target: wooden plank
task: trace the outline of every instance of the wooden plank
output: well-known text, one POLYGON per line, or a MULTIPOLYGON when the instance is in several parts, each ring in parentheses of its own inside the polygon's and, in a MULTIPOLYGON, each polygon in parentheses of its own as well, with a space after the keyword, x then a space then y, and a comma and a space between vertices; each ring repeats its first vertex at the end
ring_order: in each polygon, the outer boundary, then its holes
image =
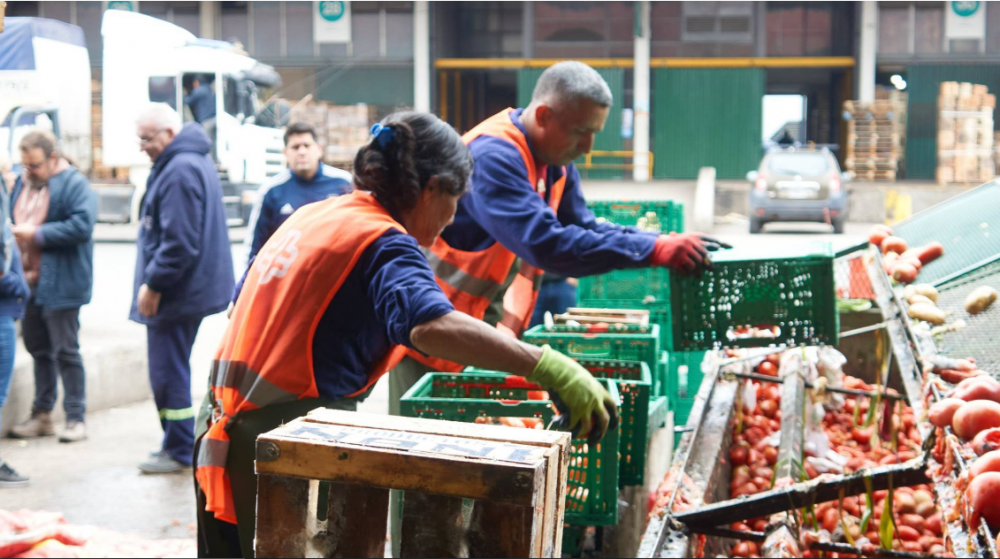
POLYGON ((481 440, 500 441, 537 446, 548 446, 561 444, 564 439, 568 453, 570 433, 538 429, 519 429, 502 426, 477 424, 422 418, 411 418, 324 409, 312 410, 302 421, 360 427, 411 433, 420 433, 481 440))
POLYGON ((539 455, 540 449, 523 445, 481 442, 477 449, 468 445, 477 441, 459 441, 462 446, 410 434, 416 441, 369 437, 368 443, 396 444, 396 448, 355 444, 336 440, 343 432, 356 437, 361 429, 338 426, 313 425, 302 432, 302 424, 294 422, 258 438, 258 447, 272 445, 275 449, 269 452, 274 461, 257 460, 257 473, 327 480, 339 483, 352 483, 392 489, 411 490, 475 499, 492 500, 525 506, 534 506, 545 482, 545 461, 539 455), (435 453, 454 447, 456 455, 435 453))
POLYGON ((435 495, 410 491, 404 495, 401 519, 402 524, 400 548, 401 558, 440 557, 470 557, 468 534, 473 503, 459 497, 435 495))
POLYGON ((376 558, 385 558, 387 523, 386 511, 388 507, 389 491, 385 489, 345 484, 330 484, 325 527, 321 525, 319 531, 313 538, 313 549, 320 557, 335 558, 367 557, 376 558))
POLYGON ((563 519, 562 515, 557 518, 561 497, 561 505, 565 507, 565 495, 559 488, 559 475, 560 467, 565 464, 562 459, 561 449, 557 446, 550 449, 546 454, 546 475, 544 499, 542 499, 543 509, 541 544, 538 557, 554 557, 562 555, 556 553, 555 542, 557 538, 556 533, 562 529, 563 519))
POLYGON ((279 477, 268 475, 258 475, 257 506, 255 546, 255 555, 259 558, 306 557, 306 517, 309 494, 309 480, 279 477))

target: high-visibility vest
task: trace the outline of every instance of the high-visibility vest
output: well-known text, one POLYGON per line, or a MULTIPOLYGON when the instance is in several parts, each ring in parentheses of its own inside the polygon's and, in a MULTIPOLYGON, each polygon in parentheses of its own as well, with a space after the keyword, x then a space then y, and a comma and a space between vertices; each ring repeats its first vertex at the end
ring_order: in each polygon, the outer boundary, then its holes
MULTIPOLYGON (((490 304, 508 278, 517 259, 516 255, 498 242, 484 250, 471 252, 456 250, 439 237, 433 246, 425 252, 437 282, 457 310, 482 320, 490 304)), ((522 260, 517 274, 503 297, 503 317, 496 326, 500 331, 516 338, 526 329, 532 317, 543 272, 522 260)), ((509 108, 484 121, 463 136, 463 142, 467 145, 481 136, 490 136, 509 142, 517 148, 527 171, 528 181, 525 187, 530 188, 544 198, 545 167, 537 168, 524 135, 511 120, 510 115, 513 110, 509 108)), ((406 354, 437 371, 458 372, 464 366, 443 359, 426 356, 417 351, 408 350, 406 354)), ((566 172, 564 167, 562 177, 549 187, 549 207, 556 213, 565 189, 566 172)))
MULTIPOLYGON (((358 192, 305 206, 293 214, 265 244, 248 273, 224 337, 215 355, 210 376, 210 388, 215 409, 209 429, 202 439, 196 461, 196 477, 206 497, 206 508, 219 520, 236 523, 230 480, 226 469, 229 447, 227 424, 239 413, 277 404, 318 397, 312 354, 314 335, 325 310, 368 246, 388 230, 406 231, 368 192, 358 192)), ((364 392, 403 357, 402 346, 395 346, 368 373, 368 384, 351 396, 364 392)))

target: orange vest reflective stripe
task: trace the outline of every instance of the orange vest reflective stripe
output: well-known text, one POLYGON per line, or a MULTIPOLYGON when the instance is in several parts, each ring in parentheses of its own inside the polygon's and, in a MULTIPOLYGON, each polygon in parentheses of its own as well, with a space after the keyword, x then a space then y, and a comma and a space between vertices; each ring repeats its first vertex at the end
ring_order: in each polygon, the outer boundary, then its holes
MULTIPOLYGON (((201 441, 196 463, 196 477, 206 497, 206 508, 220 520, 236 524, 231 487, 226 469, 229 446, 227 423, 239 413, 281 403, 318 397, 312 357, 313 337, 325 310, 368 246, 388 230, 406 231, 368 192, 355 192, 348 195, 308 205, 298 210, 281 226, 264 246, 247 275, 228 327, 213 362, 210 378, 215 411, 208 430, 201 441)), ((404 356, 402 346, 396 346, 369 372, 368 385, 351 396, 365 391, 404 356)))
MULTIPOLYGON (((457 310, 482 320, 489 306, 509 276, 517 256, 497 241, 486 250, 471 252, 454 249, 440 237, 426 253, 437 282, 457 310)), ((504 316, 497 326, 502 332, 518 337, 528 325, 532 316, 543 272, 522 261, 518 272, 503 298, 504 316)), ((481 123, 463 136, 463 141, 467 145, 480 136, 490 136, 504 140, 516 146, 526 169, 530 188, 545 198, 538 186, 545 178, 545 168, 537 169, 525 136, 509 118, 514 109, 506 109, 481 123)), ((410 349, 406 354, 437 371, 458 372, 463 365, 441 359, 426 356, 410 349)), ((565 186, 566 172, 563 168, 563 177, 550 186, 549 208, 557 212, 565 186)))

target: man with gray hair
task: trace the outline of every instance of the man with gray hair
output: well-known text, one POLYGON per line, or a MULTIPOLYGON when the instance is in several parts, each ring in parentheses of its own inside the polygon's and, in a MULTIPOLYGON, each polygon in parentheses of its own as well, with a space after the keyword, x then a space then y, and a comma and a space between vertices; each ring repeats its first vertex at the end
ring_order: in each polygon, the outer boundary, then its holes
POLYGON ((180 117, 168 104, 151 104, 136 121, 140 147, 153 162, 142 207, 131 319, 146 325, 150 381, 164 434, 161 447, 139 466, 147 474, 175 473, 190 467, 193 453, 195 411, 192 405, 190 379, 190 355, 202 318, 226 310, 235 285, 233 264, 220 183, 215 166, 209 155, 211 142, 200 124, 192 123, 182 126, 180 117))
MULTIPOLYGON (((538 80, 529 105, 522 109, 507 109, 481 123, 463 136, 476 162, 470 190, 460 201, 453 224, 445 229, 428 255, 431 266, 456 308, 518 337, 531 320, 543 271, 569 277, 596 275, 620 269, 660 266, 691 274, 707 264, 706 253, 725 245, 696 234, 659 234, 598 222, 586 204, 573 161, 592 150, 595 135, 602 130, 613 103, 611 90, 599 73, 584 63, 566 60, 547 69, 538 80)), ((390 412, 398 413, 398 398, 426 371, 461 371, 461 364, 434 359, 411 350, 407 358, 392 372, 390 388, 390 412)))
POLYGON ((46 130, 33 130, 24 135, 20 143, 21 161, 24 171, 15 183, 11 196, 12 231, 20 250, 24 272, 30 291, 22 326, 24 344, 34 360, 35 396, 30 419, 12 430, 11 437, 30 438, 55 435, 55 431, 51 415, 56 402, 60 376, 64 387, 63 405, 66 415, 66 425, 59 438, 63 443, 85 440, 86 376, 79 348, 80 308, 91 301, 93 280, 93 232, 97 210, 96 198, 87 179, 57 152, 57 138, 46 130))

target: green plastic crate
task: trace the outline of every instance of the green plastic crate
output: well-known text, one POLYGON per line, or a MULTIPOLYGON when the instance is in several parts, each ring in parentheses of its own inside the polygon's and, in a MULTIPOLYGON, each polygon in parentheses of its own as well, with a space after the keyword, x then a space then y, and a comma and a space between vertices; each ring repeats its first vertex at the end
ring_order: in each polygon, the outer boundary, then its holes
MULTIPOLYGON (((462 373, 431 373, 423 376, 401 399, 402 415, 473 423, 477 417, 538 417, 547 425, 555 414, 549 400, 527 400, 529 391, 544 390, 520 377, 496 372, 472 369, 462 373)), ((569 466, 565 522, 569 524, 591 526, 616 524, 619 470, 618 452, 621 429, 608 430, 603 440, 592 446, 584 440, 574 439, 571 444, 571 456, 569 466)), ((600 379, 615 400, 621 402, 615 381, 600 379)))
POLYGON ((666 426, 667 422, 667 418, 669 411, 669 399, 665 396, 659 396, 652 401, 650 405, 649 418, 648 424, 649 428, 648 436, 652 436, 655 431, 666 426))
POLYGON ((610 299, 600 300, 580 297, 576 305, 585 308, 630 309, 637 309, 648 310, 650 314, 650 324, 659 324, 660 342, 660 349, 670 351, 672 343, 671 310, 669 298, 665 299, 610 299))
POLYGON ((699 389, 704 376, 701 365, 707 352, 701 351, 697 352, 675 352, 669 355, 669 370, 667 378, 667 395, 673 401, 693 400, 699 389))
POLYGON ((588 206, 594 213, 596 217, 618 225, 627 226, 636 226, 641 218, 646 218, 650 213, 654 214, 660 225, 660 231, 664 233, 684 231, 684 216, 683 205, 665 200, 639 201, 620 200, 616 201, 588 201, 588 206))
POLYGON ((633 361, 645 362, 651 371, 655 371, 659 354, 660 326, 653 324, 646 326, 629 325, 621 329, 612 329, 605 333, 591 333, 586 326, 576 327, 556 324, 552 329, 548 329, 542 324, 528 330, 523 336, 524 342, 536 345, 548 345, 574 359, 633 361))
POLYGON ((600 275, 579 278, 579 284, 577 290, 578 300, 610 300, 669 301, 670 285, 670 274, 664 267, 619 270, 600 275))
POLYGON ((621 430, 619 450, 620 459, 619 474, 619 483, 621 487, 637 485, 643 485, 648 446, 650 412, 653 393, 652 375, 646 363, 634 361, 599 361, 579 360, 580 364, 598 378, 616 380, 619 395, 621 399, 620 416, 621 430))
POLYGON ((839 316, 836 306, 833 251, 828 243, 812 243, 801 248, 785 248, 779 251, 750 247, 721 251, 713 255, 713 268, 698 276, 671 275, 672 349, 676 351, 710 350, 720 347, 757 347, 786 344, 791 345, 837 345, 839 333, 839 316), (748 326, 776 326, 781 329, 774 337, 736 337, 735 331, 748 326))

